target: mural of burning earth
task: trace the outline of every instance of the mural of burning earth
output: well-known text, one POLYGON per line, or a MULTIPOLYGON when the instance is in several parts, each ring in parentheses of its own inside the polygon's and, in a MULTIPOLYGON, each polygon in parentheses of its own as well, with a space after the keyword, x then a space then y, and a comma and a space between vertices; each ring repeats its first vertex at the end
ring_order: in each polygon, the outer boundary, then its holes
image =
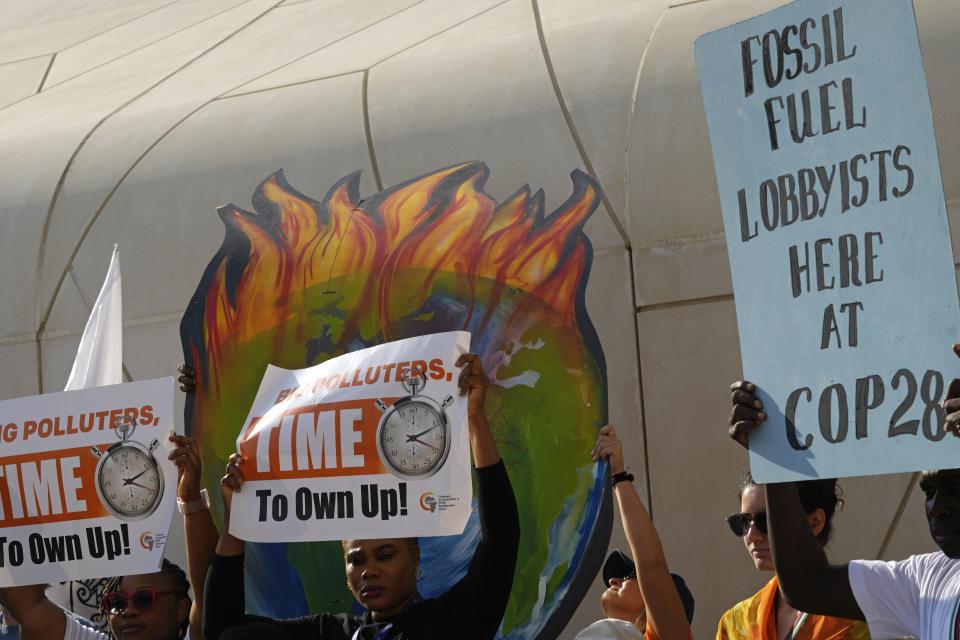
MULTIPOLYGON (((599 188, 583 171, 572 172, 573 193, 557 211, 545 216, 542 191, 532 194, 526 186, 499 204, 483 191, 489 169, 480 162, 446 168, 389 188, 363 201, 358 197, 359 172, 338 180, 321 203, 293 190, 280 171, 261 182, 253 197, 254 214, 230 205, 217 211, 227 229, 222 245, 207 268, 180 326, 186 359, 197 370, 197 390, 186 406, 186 425, 203 441, 205 485, 215 488, 268 363, 300 369, 348 352, 395 339, 458 329, 469 330, 493 384, 487 397, 490 421, 518 498, 522 536, 511 600, 500 632, 503 638, 556 638, 595 577, 610 535, 611 515, 604 472, 588 458, 597 430, 606 420, 606 370, 603 354, 583 301, 593 253, 582 227, 598 205, 599 188)), ((337 543, 247 545, 247 603, 251 611, 279 618, 324 611, 347 611, 356 606, 344 585, 342 551, 337 543)), ((423 576, 418 587, 425 598, 445 591, 465 573, 480 532, 475 512, 462 536, 422 538, 423 576)))

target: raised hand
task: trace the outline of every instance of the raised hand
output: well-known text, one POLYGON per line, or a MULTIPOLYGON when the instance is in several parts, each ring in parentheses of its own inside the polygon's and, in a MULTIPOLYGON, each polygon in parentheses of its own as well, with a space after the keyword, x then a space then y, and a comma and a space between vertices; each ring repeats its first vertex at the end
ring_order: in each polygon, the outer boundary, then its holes
POLYGON ((179 386, 180 390, 186 393, 192 393, 195 391, 196 383, 196 375, 194 369, 183 362, 178 368, 179 375, 178 378, 179 386))
MULTIPOLYGON (((950 381, 943 405, 946 415, 944 430, 951 433, 956 437, 960 437, 960 379, 955 378, 950 381)), ((953 352, 960 358, 960 344, 953 344, 953 352)))
POLYGON ((240 463, 243 461, 243 457, 238 453, 234 453, 229 458, 225 474, 221 479, 221 490, 224 502, 225 508, 229 509, 232 503, 233 494, 240 491, 244 480, 239 468, 240 463))
POLYGON ((729 436, 744 447, 749 448, 748 441, 750 432, 759 426, 766 418, 766 414, 762 411, 763 405, 754 395, 756 387, 753 383, 746 381, 737 381, 730 386, 731 394, 732 408, 729 420, 729 436))
POLYGON ((200 499, 201 483, 201 461, 198 446, 194 439, 188 436, 177 434, 171 434, 168 439, 177 447, 167 456, 178 466, 178 498, 186 504, 200 499))
POLYGON ((601 428, 597 442, 591 453, 591 457, 595 461, 603 459, 609 461, 611 475, 623 472, 625 468, 622 444, 616 433, 615 428, 611 425, 607 425, 601 428))
POLYGON ((457 367, 463 367, 457 381, 461 396, 468 395, 468 416, 480 416, 485 415, 484 410, 485 397, 489 381, 483 370, 482 362, 477 354, 467 353, 460 356, 455 363, 457 367))

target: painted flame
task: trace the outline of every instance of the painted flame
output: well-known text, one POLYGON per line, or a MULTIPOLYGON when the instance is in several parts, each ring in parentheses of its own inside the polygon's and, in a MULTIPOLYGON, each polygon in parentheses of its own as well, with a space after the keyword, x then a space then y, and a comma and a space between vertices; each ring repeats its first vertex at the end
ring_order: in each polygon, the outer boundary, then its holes
MULTIPOLYGON (((359 172, 338 181, 320 203, 292 189, 280 170, 261 183, 253 196, 254 214, 231 204, 217 211, 226 227, 226 237, 205 291, 202 347, 206 382, 217 395, 216 363, 228 362, 232 351, 273 328, 286 324, 300 328, 302 340, 310 338, 304 321, 312 307, 307 291, 325 291, 343 276, 358 275, 366 278, 363 308, 353 309, 350 315, 371 317, 378 334, 370 344, 398 338, 392 326, 398 298, 426 300, 438 272, 463 274, 471 284, 481 277, 495 282, 488 301, 466 300, 471 310, 479 301, 486 310, 483 326, 504 291, 519 289, 555 311, 563 325, 574 328, 577 294, 588 261, 589 244, 581 228, 598 203, 599 191, 593 180, 578 170, 571 174, 575 192, 556 212, 544 217, 542 190, 532 195, 526 185, 499 205, 482 190, 489 171, 481 162, 453 166, 387 189, 367 200, 358 199, 359 172), (398 282, 402 274, 415 269, 421 278, 415 290, 398 282)), ((282 341, 292 337, 280 331, 274 339, 282 341)), ((468 317, 461 328, 467 328, 475 318, 468 317)), ((354 330, 349 318, 344 324, 345 330, 354 330)))

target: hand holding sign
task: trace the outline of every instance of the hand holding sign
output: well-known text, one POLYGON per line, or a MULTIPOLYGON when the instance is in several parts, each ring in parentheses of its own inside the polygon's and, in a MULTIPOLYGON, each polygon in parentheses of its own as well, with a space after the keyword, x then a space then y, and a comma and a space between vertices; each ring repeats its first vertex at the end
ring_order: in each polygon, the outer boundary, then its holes
POLYGON ((754 394, 756 387, 753 383, 746 381, 737 381, 730 386, 731 398, 733 406, 729 420, 730 428, 728 432, 731 438, 740 444, 745 448, 749 448, 748 440, 750 432, 766 419, 766 415, 762 410, 763 404, 754 394))
MULTIPOLYGON (((956 437, 960 437, 960 379, 954 377, 949 384, 946 396, 943 402, 943 408, 946 414, 944 428, 945 431, 951 433, 956 437)), ((960 358, 960 344, 954 344, 952 348, 955 354, 960 358)))
POLYGON ((592 459, 595 461, 603 459, 608 461, 611 474, 617 474, 625 471, 622 443, 612 425, 607 425, 600 429, 598 440, 591 454, 592 459))

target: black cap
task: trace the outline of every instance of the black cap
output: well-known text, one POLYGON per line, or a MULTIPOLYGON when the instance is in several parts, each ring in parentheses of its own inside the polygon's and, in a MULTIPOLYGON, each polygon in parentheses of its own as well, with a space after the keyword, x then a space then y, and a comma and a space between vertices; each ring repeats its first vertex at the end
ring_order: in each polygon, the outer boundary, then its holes
MULTIPOLYGON (((604 584, 608 586, 611 579, 616 578, 624 578, 635 572, 635 564, 630 557, 618 550, 614 550, 610 554, 604 564, 602 574, 604 584)), ((672 572, 672 577, 687 617, 688 623, 692 623, 694 611, 694 598, 682 577, 672 572)))

